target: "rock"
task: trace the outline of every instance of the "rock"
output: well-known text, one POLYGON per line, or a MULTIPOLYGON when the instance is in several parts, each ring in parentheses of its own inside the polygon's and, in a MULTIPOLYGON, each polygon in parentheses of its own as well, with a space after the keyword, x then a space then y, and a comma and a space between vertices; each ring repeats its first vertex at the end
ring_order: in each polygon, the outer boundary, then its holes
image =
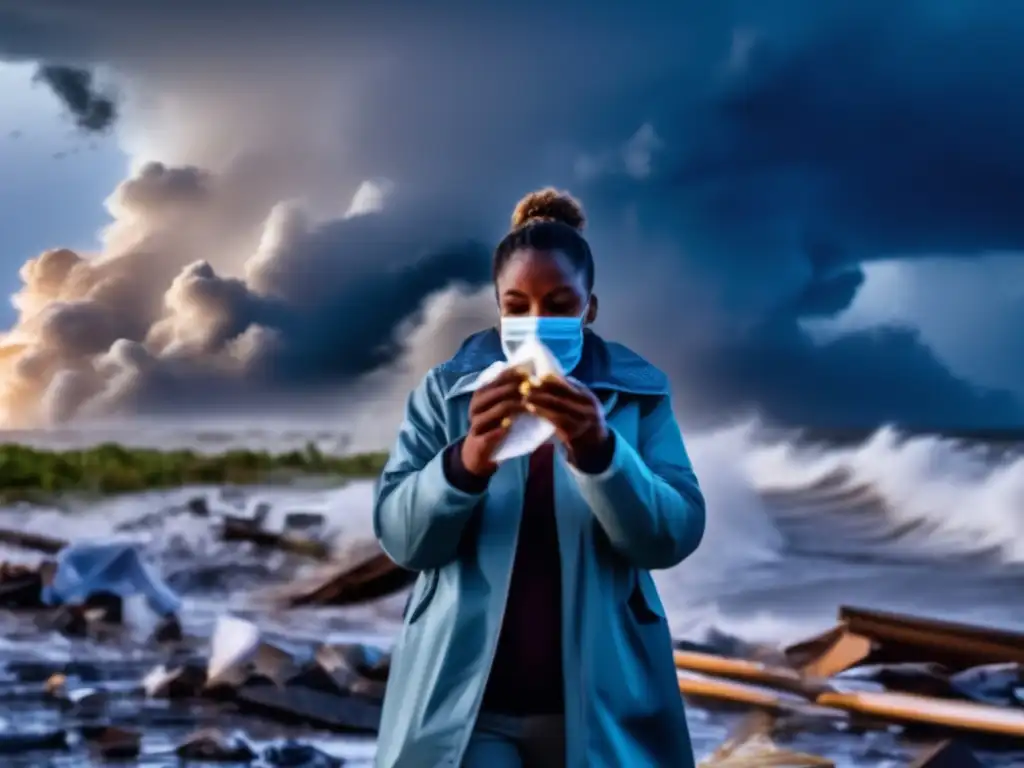
POLYGON ((199 517, 210 517, 210 511, 207 499, 204 497, 193 497, 187 502, 186 507, 189 512, 194 516, 199 517))
POLYGON ((85 610, 82 606, 60 606, 50 617, 49 623, 51 629, 69 637, 83 638, 87 636, 89 631, 89 620, 85 610))
POLYGON ((269 746, 264 752, 263 758, 268 764, 277 768, 338 768, 344 764, 343 760, 321 751, 312 746, 293 741, 286 741, 281 744, 269 746))
POLYGON ((852 680, 874 682, 889 690, 926 696, 945 698, 958 698, 958 690, 950 683, 949 670, 939 664, 929 663, 896 663, 859 666, 843 671, 834 677, 835 681, 844 682, 852 680))
POLYGON ((1016 692, 1024 686, 1024 665, 1016 663, 1003 663, 978 666, 960 672, 950 677, 951 687, 961 695, 975 701, 998 706, 1019 706, 1020 702, 1016 692))
POLYGON ((925 750, 908 768, 982 768, 982 764, 968 748, 958 741, 946 740, 925 750))
POLYGON ((67 702, 77 715, 85 717, 94 717, 104 712, 110 700, 110 696, 106 691, 89 688, 81 688, 67 692, 67 702))
POLYGON ((189 736, 176 750, 176 755, 182 760, 200 761, 210 763, 222 762, 235 763, 246 763, 254 760, 258 757, 249 744, 239 737, 229 737, 215 729, 204 729, 189 736))
POLYGON ((170 669, 162 665, 153 669, 141 682, 148 697, 172 699, 199 697, 207 681, 206 670, 199 662, 185 662, 170 669))
POLYGON ((308 531, 322 528, 325 524, 325 518, 323 514, 310 512, 293 512, 285 514, 284 523, 284 530, 297 530, 308 531))
POLYGON ((85 608, 91 620, 120 625, 123 621, 124 613, 124 600, 117 594, 105 592, 96 592, 88 596, 84 602, 85 608))
POLYGON ((43 607, 41 598, 42 594, 42 577, 37 571, 15 564, 5 562, 0 565, 0 607, 11 609, 38 609, 43 607))
POLYGON ((177 616, 171 615, 161 619, 152 636, 152 640, 157 643, 166 643, 181 642, 184 638, 183 630, 180 621, 177 616))
POLYGON ((36 751, 62 751, 68 749, 67 733, 62 730, 44 732, 30 733, 7 732, 0 734, 0 754, 7 755, 12 755, 36 751))
POLYGON ((287 680, 287 684, 303 687, 325 693, 342 696, 355 695, 379 701, 383 699, 390 659, 389 655, 375 647, 358 644, 324 645, 317 649, 312 663, 306 666, 297 674, 287 680))
POLYGON ((241 711, 248 711, 286 723, 305 724, 330 730, 346 732, 354 731, 377 732, 380 720, 380 705, 363 697, 322 691, 291 683, 282 688, 273 685, 250 683, 240 687, 235 691, 234 702, 241 711))
POLYGON ((94 753, 106 760, 130 760, 138 757, 141 751, 141 733, 111 726, 101 726, 96 728, 81 728, 82 736, 94 753))

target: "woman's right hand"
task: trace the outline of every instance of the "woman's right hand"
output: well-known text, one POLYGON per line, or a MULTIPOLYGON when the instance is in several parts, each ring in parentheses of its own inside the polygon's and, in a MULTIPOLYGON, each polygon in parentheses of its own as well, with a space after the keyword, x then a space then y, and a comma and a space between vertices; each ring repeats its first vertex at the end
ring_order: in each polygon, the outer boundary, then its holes
POLYGON ((497 465, 490 458, 507 433, 513 419, 525 410, 524 397, 521 387, 526 378, 524 372, 511 368, 501 373, 494 381, 477 390, 472 397, 469 408, 470 429, 461 446, 461 459, 466 470, 478 477, 488 477, 496 471, 497 465))

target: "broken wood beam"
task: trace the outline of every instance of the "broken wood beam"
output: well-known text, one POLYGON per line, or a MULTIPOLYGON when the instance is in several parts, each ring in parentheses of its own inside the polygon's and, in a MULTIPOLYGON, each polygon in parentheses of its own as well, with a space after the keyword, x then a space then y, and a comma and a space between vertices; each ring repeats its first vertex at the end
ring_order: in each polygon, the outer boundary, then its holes
POLYGON ((270 548, 323 560, 328 559, 331 553, 330 548, 325 542, 288 532, 274 532, 264 529, 259 520, 230 516, 224 516, 220 535, 224 541, 247 541, 259 547, 270 548))
POLYGON ((957 671, 979 665, 1004 662, 1024 663, 1024 633, 911 616, 846 606, 839 609, 839 619, 849 632, 872 640, 877 646, 871 654, 871 662, 892 661, 931 661, 940 663, 957 671))
POLYGON ((9 529, 0 529, 0 544, 5 544, 19 548, 32 550, 48 554, 56 554, 69 545, 67 541, 39 534, 9 529))

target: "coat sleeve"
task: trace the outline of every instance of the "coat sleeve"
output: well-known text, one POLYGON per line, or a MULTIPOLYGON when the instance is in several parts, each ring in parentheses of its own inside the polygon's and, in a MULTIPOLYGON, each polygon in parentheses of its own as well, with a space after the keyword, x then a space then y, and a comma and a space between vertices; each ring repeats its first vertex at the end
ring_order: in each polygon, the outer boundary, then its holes
POLYGON ((484 494, 457 489, 446 477, 444 454, 447 446, 442 397, 435 375, 432 371, 409 397, 403 422, 396 442, 376 487, 373 515, 374 532, 385 553, 398 565, 411 570, 423 570, 440 567, 454 560, 464 527, 484 494))
POLYGON ((650 413, 641 419, 637 450, 617 433, 611 464, 600 474, 588 474, 576 469, 572 470, 582 493, 597 520, 616 549, 637 567, 647 569, 664 569, 678 564, 695 551, 703 537, 705 526, 705 502, 690 461, 668 397, 664 397, 650 413))

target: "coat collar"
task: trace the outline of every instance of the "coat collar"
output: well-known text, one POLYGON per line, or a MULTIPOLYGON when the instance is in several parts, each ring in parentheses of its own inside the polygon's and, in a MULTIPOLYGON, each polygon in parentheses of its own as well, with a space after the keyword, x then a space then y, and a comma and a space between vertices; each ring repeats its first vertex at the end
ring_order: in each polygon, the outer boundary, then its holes
MULTIPOLYGON (((669 383, 664 373, 643 358, 622 345, 605 341, 594 332, 585 329, 583 357, 571 376, 594 390, 642 396, 666 396, 669 392, 669 383)), ((470 392, 479 374, 495 363, 505 361, 498 331, 492 328, 470 336, 451 359, 440 366, 440 371, 456 378, 446 395, 447 400, 470 392)))

